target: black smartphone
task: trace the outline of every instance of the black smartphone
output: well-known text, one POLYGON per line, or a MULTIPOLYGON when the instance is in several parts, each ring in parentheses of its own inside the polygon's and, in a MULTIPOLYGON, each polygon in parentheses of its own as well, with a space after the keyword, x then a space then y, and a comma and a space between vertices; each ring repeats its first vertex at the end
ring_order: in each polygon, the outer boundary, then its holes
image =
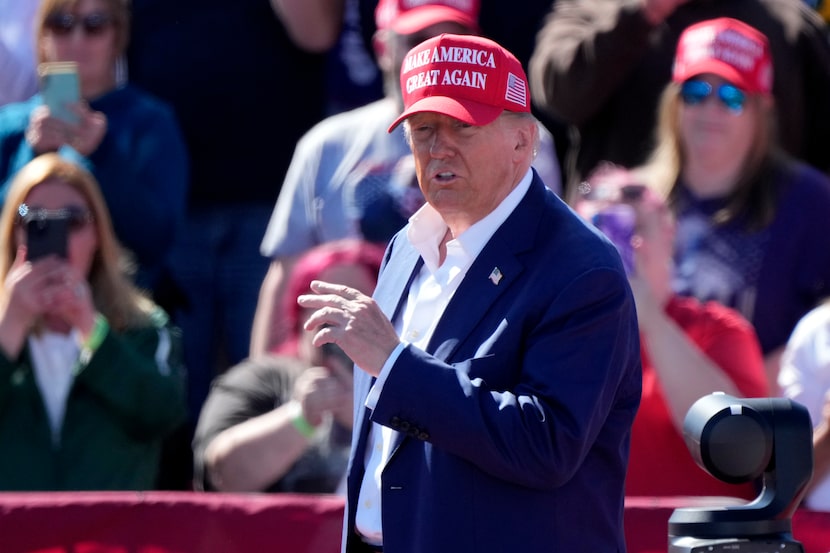
POLYGON ((32 261, 53 254, 63 258, 67 257, 68 226, 69 218, 33 218, 26 223, 27 245, 27 260, 32 261))

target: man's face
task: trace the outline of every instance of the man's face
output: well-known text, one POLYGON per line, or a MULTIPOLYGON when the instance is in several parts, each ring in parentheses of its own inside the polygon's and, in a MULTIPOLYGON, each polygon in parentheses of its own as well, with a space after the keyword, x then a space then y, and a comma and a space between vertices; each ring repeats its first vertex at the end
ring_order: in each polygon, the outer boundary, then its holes
POLYGON ((521 177, 518 160, 525 155, 520 146, 527 147, 530 120, 513 115, 503 114, 490 124, 483 126, 473 126, 442 114, 427 112, 413 115, 408 120, 411 142, 419 184, 425 198, 441 215, 453 230, 461 232, 490 213, 509 193, 521 177))

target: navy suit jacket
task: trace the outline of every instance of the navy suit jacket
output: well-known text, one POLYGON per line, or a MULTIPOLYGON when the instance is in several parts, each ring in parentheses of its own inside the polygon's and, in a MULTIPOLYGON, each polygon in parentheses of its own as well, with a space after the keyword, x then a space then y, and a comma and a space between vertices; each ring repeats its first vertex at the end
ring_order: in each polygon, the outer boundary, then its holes
MULTIPOLYGON (((385 553, 493 552, 556 553, 625 551, 623 524, 624 481, 627 465, 631 425, 639 404, 641 385, 639 336, 634 303, 617 251, 558 199, 535 175, 528 193, 478 255, 441 318, 426 351, 408 345, 393 366, 374 411, 363 405, 374 378, 358 368, 355 372, 355 434, 352 443, 343 551, 358 552, 364 549, 354 529, 355 511, 364 468, 368 431, 372 421, 399 430, 399 440, 382 475, 382 518, 385 553), (496 267, 503 276, 496 284, 490 276, 496 267)), ((374 297, 390 319, 397 316, 414 275, 423 263, 402 230, 390 243, 374 297)))

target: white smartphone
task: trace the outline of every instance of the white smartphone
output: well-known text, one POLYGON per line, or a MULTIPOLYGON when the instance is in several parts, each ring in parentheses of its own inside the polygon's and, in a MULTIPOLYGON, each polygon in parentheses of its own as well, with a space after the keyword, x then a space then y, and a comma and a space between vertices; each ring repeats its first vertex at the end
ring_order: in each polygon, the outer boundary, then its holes
POLYGON ((76 62, 48 62, 39 64, 38 69, 40 81, 40 89, 44 104, 48 107, 51 115, 73 124, 78 123, 78 116, 67 105, 80 101, 80 88, 76 62))

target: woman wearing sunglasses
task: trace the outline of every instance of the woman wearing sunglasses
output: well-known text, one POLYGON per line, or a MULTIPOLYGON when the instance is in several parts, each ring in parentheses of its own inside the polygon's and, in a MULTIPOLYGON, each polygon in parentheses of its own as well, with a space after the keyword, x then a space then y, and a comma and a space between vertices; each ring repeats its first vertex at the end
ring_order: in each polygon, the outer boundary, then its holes
POLYGON ((152 489, 155 485, 162 439, 183 419, 185 411, 178 335, 168 324, 166 315, 133 286, 122 268, 118 243, 113 233, 109 214, 92 174, 55 154, 43 154, 25 166, 13 179, 0 218, 0 396, 0 490, 152 489), (35 241, 53 244, 52 249, 33 259, 35 241))
POLYGON ((657 145, 648 162, 637 171, 641 179, 665 194, 677 220, 674 287, 679 294, 716 301, 738 310, 755 326, 762 348, 770 384, 774 392, 781 351, 798 319, 830 291, 830 193, 830 180, 819 171, 785 156, 777 146, 771 85, 773 70, 768 41, 759 31, 738 20, 722 18, 702 22, 686 29, 678 41, 672 81, 662 94, 656 133, 657 145))
POLYGON ((136 276, 140 286, 152 289, 156 284, 174 232, 183 216, 187 185, 188 164, 182 136, 171 110, 164 104, 133 86, 119 84, 117 69, 129 37, 129 19, 128 0, 43 0, 36 18, 36 51, 39 62, 74 62, 77 66, 80 101, 62 105, 73 117, 66 121, 47 107, 40 93, 27 101, 0 107, 0 197, 5 195, 10 179, 20 168, 37 155, 56 151, 81 163, 96 177, 112 215, 117 237, 135 256, 139 269, 136 276))

